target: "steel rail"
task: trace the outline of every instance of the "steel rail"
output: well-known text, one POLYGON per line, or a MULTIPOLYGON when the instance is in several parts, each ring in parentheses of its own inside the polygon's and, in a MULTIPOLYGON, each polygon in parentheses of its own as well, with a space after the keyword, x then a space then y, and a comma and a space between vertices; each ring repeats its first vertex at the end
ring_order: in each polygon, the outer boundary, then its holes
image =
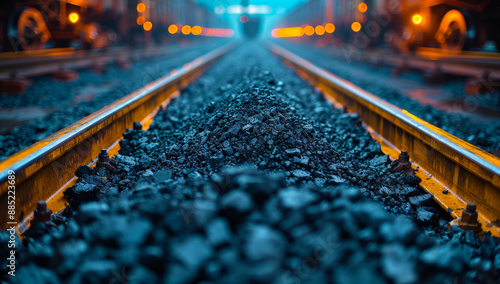
MULTIPOLYGON (((466 202, 476 203, 479 212, 486 222, 500 219, 500 159, 444 131, 413 115, 407 111, 399 108, 332 74, 318 67, 281 47, 269 43, 269 47, 274 54, 281 58, 299 74, 321 90, 326 96, 347 107, 349 111, 359 113, 360 117, 365 124, 397 149, 407 150, 414 164, 418 165, 422 170, 432 174, 433 179, 451 191, 452 195, 437 191, 431 192, 436 200, 444 207, 453 210, 455 217, 459 217, 466 202), (453 203, 449 196, 456 196, 460 201, 453 203)), ((500 231, 496 228, 485 228, 487 224, 483 224, 483 229, 488 229, 498 236, 500 231)))
MULTIPOLYGON (((229 43, 184 65, 183 69, 174 74, 165 76, 155 81, 94 113, 38 142, 26 149, 0 162, 0 203, 3 209, 7 204, 8 196, 8 181, 9 171, 15 171, 15 186, 16 206, 15 219, 18 224, 21 212, 28 214, 34 211, 39 200, 46 200, 71 180, 78 166, 90 164, 102 149, 107 149, 121 139, 123 133, 136 121, 142 121, 160 108, 174 94, 185 87, 202 73, 204 69, 216 60, 234 48, 238 43, 229 43)), ((0 222, 5 229, 8 219, 7 210, 1 210, 0 215, 0 222)))
POLYGON ((414 52, 410 53, 397 53, 391 52, 381 49, 371 49, 364 51, 355 48, 355 52, 345 54, 340 54, 362 62, 370 62, 380 64, 388 64, 403 69, 407 68, 461 76, 467 76, 471 77, 488 75, 492 80, 500 80, 500 56, 494 53, 476 52, 463 52, 459 54, 447 53, 439 52, 434 49, 428 49, 421 48, 414 52))
POLYGON ((95 65, 103 65, 110 64, 122 61, 133 61, 138 58, 151 58, 169 55, 172 53, 172 48, 156 47, 149 47, 141 49, 135 49, 124 46, 118 46, 102 50, 91 50, 87 51, 83 50, 59 49, 52 50, 49 52, 31 55, 20 56, 15 54, 7 55, 0 54, 0 79, 6 79, 19 76, 24 77, 32 77, 50 74, 58 71, 62 68, 75 70, 89 68, 95 65))

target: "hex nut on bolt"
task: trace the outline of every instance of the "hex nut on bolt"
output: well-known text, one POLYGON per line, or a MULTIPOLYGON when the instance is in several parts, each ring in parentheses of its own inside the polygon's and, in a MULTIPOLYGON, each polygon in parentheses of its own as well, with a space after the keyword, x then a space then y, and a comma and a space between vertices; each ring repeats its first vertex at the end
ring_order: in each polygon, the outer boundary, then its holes
POLYGON ((102 149, 101 152, 98 157, 98 160, 96 164, 96 168, 105 168, 109 170, 110 171, 114 171, 115 169, 113 165, 111 165, 111 162, 108 154, 106 149, 102 149))
POLYGON ((473 203, 468 203, 466 209, 465 208, 462 212, 461 221, 463 223, 472 224, 476 224, 478 221, 478 213, 476 210, 476 205, 473 203))
POLYGON ((34 223, 46 223, 51 221, 51 216, 52 212, 47 208, 47 205, 45 201, 39 201, 37 205, 37 207, 34 212, 34 220, 33 218, 34 223))
POLYGON ((482 225, 480 221, 478 219, 478 213, 476 210, 476 205, 473 203, 468 203, 466 208, 462 211, 462 215, 461 218, 450 221, 449 228, 457 226, 461 228, 461 229, 473 231, 477 233, 481 233, 482 231, 482 225))
POLYGON ((391 171, 394 172, 398 172, 403 171, 407 175, 412 175, 416 172, 412 168, 409 155, 408 155, 407 151, 401 151, 401 152, 398 158, 391 163, 391 171))

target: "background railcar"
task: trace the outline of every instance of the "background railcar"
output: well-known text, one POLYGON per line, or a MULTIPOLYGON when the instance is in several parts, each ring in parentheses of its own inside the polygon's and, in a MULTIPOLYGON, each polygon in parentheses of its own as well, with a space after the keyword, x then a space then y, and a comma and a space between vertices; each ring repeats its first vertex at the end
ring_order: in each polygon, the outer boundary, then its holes
POLYGON ((142 43, 154 40, 165 41, 170 36, 168 32, 169 25, 177 23, 184 25, 195 25, 221 28, 227 26, 210 11, 191 0, 159 0, 155 1, 143 0, 3 0, 0 4, 0 44, 3 50, 11 50, 15 51, 44 49, 49 42, 56 47, 65 47, 77 41, 87 48, 110 46, 113 42, 142 43))
POLYGON ((406 50, 421 46, 437 47, 449 51, 459 51, 464 49, 479 48, 487 41, 493 41, 500 50, 500 34, 496 30, 500 23, 500 1, 488 0, 427 0, 423 1, 413 0, 310 0, 294 10, 279 23, 279 27, 305 26, 309 25, 314 26, 329 23, 335 24, 335 33, 317 38, 318 41, 338 41, 352 43, 358 40, 363 41, 363 45, 375 46, 386 43, 398 50, 406 50))

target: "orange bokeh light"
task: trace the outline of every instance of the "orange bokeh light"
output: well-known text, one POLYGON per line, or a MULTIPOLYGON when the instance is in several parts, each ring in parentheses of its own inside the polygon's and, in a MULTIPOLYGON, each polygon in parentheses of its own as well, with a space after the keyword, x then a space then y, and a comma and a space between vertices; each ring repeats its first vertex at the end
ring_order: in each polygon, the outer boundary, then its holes
POLYGON ((361 3, 358 5, 358 9, 361 13, 365 13, 367 10, 367 5, 365 3, 361 3))
POLYGON ((76 13, 72 13, 69 15, 69 19, 71 23, 75 23, 78 22, 79 18, 79 15, 76 13))
POLYGON ((311 36, 313 35, 315 31, 313 27, 311 26, 307 26, 303 29, 304 31, 304 32, 307 36, 311 36))
POLYGON ((335 26, 331 23, 329 23, 325 25, 325 30, 326 32, 331 34, 332 33, 335 31, 335 26))
POLYGON ((182 33, 185 35, 189 35, 191 32, 191 27, 188 25, 186 25, 182 27, 182 33))
POLYGON ((145 18, 142 16, 141 16, 137 18, 137 24, 139 25, 143 25, 145 22, 145 18))
POLYGON ((413 16, 412 19, 413 23, 417 25, 421 23, 423 19, 421 15, 417 14, 413 16))
MULTIPOLYGON (((287 28, 284 28, 273 30, 274 37, 299 37, 304 35, 304 29, 301 27, 291 27, 287 28)), ((314 34, 314 30, 313 28, 313 32, 314 34)))
POLYGON ((193 36, 194 35, 198 35, 202 33, 202 28, 199 26, 194 26, 191 31, 192 31, 193 36))
POLYGON ((144 3, 139 3, 137 6, 137 10, 139 13, 143 13, 146 9, 146 7, 144 3))
POLYGON ((316 34, 321 36, 322 35, 325 33, 325 28, 323 26, 319 25, 317 26, 316 26, 315 30, 316 34))
POLYGON ((178 32, 178 28, 177 25, 173 24, 169 26, 168 30, 170 34, 174 34, 178 32))
POLYGON ((361 24, 358 22, 353 22, 351 26, 351 29, 355 32, 359 32, 361 29, 361 24))
POLYGON ((151 30, 153 26, 151 22, 150 21, 146 21, 143 25, 143 27, 145 31, 149 31, 151 30))

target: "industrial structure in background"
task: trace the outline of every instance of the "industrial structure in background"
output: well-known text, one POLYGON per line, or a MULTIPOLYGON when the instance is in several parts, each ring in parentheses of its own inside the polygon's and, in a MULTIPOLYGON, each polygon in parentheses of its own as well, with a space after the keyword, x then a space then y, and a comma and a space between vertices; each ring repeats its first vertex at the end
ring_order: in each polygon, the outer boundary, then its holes
POLYGON ((323 36, 322 41, 339 43, 343 42, 354 43, 361 46, 375 46, 386 43, 398 50, 406 50, 421 46, 438 47, 444 50, 457 51, 482 47, 486 41, 493 41, 500 50, 500 35, 496 30, 500 24, 500 1, 486 0, 429 0, 425 1, 409 0, 310 0, 298 7, 280 22, 279 28, 286 28, 290 30, 281 31, 278 35, 278 29, 273 31, 273 37, 323 36))
POLYGON ((241 1, 241 5, 243 8, 243 14, 239 17, 239 21, 241 24, 244 35, 248 38, 253 38, 257 36, 259 34, 261 26, 261 21, 262 21, 260 16, 253 14, 250 13, 248 6, 248 0, 243 0, 241 1))
POLYGON ((167 41, 173 30, 180 36, 191 34, 191 27, 197 26, 194 35, 209 35, 209 29, 220 29, 210 35, 229 36, 229 31, 218 32, 223 28, 227 28, 227 24, 213 13, 192 0, 161 0, 155 1, 141 0, 5 0, 0 3, 0 44, 3 51, 15 51, 38 50, 46 48, 50 42, 54 47, 66 47, 78 41, 85 48, 97 48, 109 46, 115 42, 123 42, 129 44, 145 43, 151 41, 167 41), (172 25, 176 25, 178 29, 168 28, 172 25), (183 30, 183 26, 190 27, 183 30))

